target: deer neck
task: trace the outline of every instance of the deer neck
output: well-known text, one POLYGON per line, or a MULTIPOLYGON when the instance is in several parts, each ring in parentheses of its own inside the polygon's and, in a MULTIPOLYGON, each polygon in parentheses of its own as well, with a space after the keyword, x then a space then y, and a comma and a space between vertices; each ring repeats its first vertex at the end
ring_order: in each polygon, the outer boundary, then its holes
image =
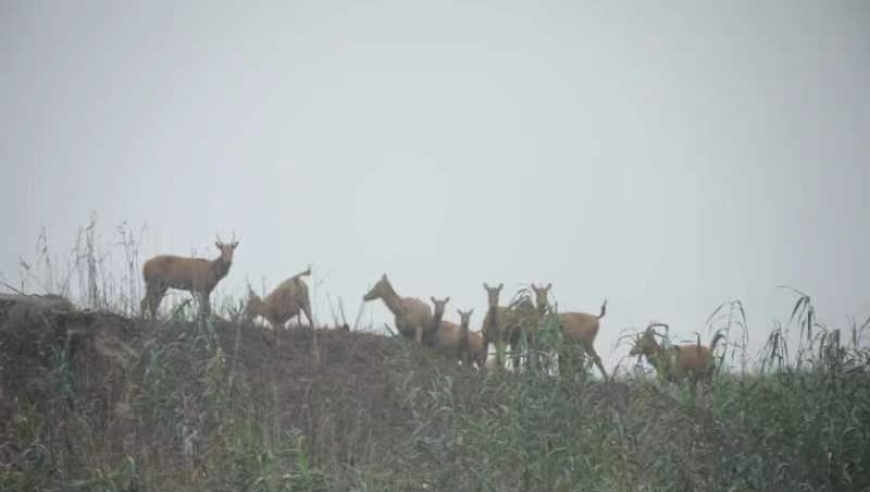
POLYGON ((437 312, 433 314, 432 323, 431 327, 434 329, 438 327, 441 323, 443 318, 443 312, 437 312))
POLYGON ((465 322, 460 324, 460 349, 463 356, 463 365, 467 362, 470 363, 470 356, 469 352, 470 340, 469 323, 465 322))
POLYGON ((491 306, 488 308, 487 315, 488 325, 483 327, 486 331, 491 330, 497 328, 498 322, 498 306, 491 306))
POLYGON ((438 331, 441 325, 443 317, 443 312, 439 313, 435 312, 433 316, 430 324, 428 329, 424 330, 423 335, 423 342, 426 344, 430 344, 438 331))
POLYGON ((227 275, 232 263, 224 260, 222 255, 221 256, 211 261, 211 270, 215 277, 215 281, 219 281, 227 275))
POLYGON ((384 302, 388 309, 397 317, 402 317, 406 314, 403 302, 400 297, 392 287, 392 286, 388 284, 382 297, 384 302))

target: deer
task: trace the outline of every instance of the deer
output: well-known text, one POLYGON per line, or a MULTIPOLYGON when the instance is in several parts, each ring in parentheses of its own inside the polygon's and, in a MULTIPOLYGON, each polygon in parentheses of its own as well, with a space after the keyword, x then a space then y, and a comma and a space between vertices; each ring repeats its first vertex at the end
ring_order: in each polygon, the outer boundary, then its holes
POLYGON ((430 296, 430 300, 434 306, 432 318, 429 325, 425 329, 423 335, 423 345, 432 346, 435 340, 435 336, 440 329, 442 324, 443 316, 446 310, 446 305, 450 300, 449 296, 441 300, 435 298, 430 296))
POLYGON ((433 318, 426 337, 428 341, 427 345, 433 348, 435 352, 445 356, 454 361, 458 361, 462 359, 462 353, 464 346, 464 339, 462 335, 461 327, 449 321, 443 320, 443 316, 445 312, 446 306, 450 299, 449 296, 441 301, 432 297, 430 299, 434 306, 433 318))
POLYGON ((496 344, 496 365, 501 366, 500 354, 498 352, 498 348, 503 341, 502 330, 499 325, 500 317, 503 317, 503 310, 499 310, 498 306, 500 293, 503 287, 502 283, 495 287, 491 287, 484 281, 483 286, 487 293, 488 305, 488 309, 483 321, 481 331, 484 341, 484 349, 488 352, 490 343, 496 344))
POLYGON ((385 272, 380 279, 363 297, 363 302, 369 302, 377 299, 381 299, 394 316, 396 328, 404 338, 413 339, 416 344, 422 346, 423 342, 423 332, 431 325, 432 313, 430 306, 417 298, 399 296, 391 284, 385 272))
MULTIPOLYGON (((487 293, 488 309, 483 321, 483 325, 481 330, 484 341, 484 349, 488 352, 489 344, 494 343, 498 347, 506 341, 511 349, 514 370, 519 367, 519 347, 523 328, 528 328, 537 324, 537 318, 534 305, 529 300, 525 298, 508 306, 499 306, 499 296, 504 284, 493 287, 484 282, 483 286, 487 293)), ((501 361, 497 350, 496 364, 500 366, 501 361)))
POLYGON ((656 337, 666 338, 654 329, 659 327, 669 329, 668 325, 663 323, 651 323, 636 339, 629 353, 630 356, 643 356, 653 367, 661 378, 670 383, 679 383, 689 379, 691 392, 695 394, 697 382, 702 382, 707 385, 711 384, 714 366, 713 354, 716 349, 718 342, 725 336, 719 331, 713 338, 709 347, 701 344, 699 335, 696 344, 690 344, 673 345, 666 348, 657 342, 656 337))
POLYGON ((535 302, 538 313, 541 316, 545 315, 549 309, 548 295, 552 287, 552 283, 548 283, 546 286, 540 287, 534 283, 531 283, 531 288, 535 296, 535 302))
POLYGON ((227 276, 232 264, 234 252, 239 243, 235 238, 229 243, 223 243, 218 236, 214 245, 220 250, 220 256, 212 260, 171 255, 159 255, 151 258, 143 264, 142 272, 146 288, 146 293, 140 304, 140 314, 144 317, 146 310, 154 320, 157 310, 167 290, 171 288, 191 292, 200 302, 200 314, 204 316, 211 313, 210 297, 211 293, 220 281, 227 276))
POLYGON ((482 334, 479 332, 473 332, 469 331, 467 344, 472 363, 476 365, 478 369, 483 369, 487 364, 487 353, 482 334))
POLYGON ((460 339, 461 343, 460 350, 460 360, 464 366, 471 367, 474 363, 480 370, 484 367, 487 355, 485 349, 482 335, 477 332, 471 332, 469 328, 470 324, 470 319, 475 309, 464 311, 456 309, 460 319, 460 339))
POLYGON ((274 329, 285 328, 286 322, 296 316, 301 320, 301 314, 304 314, 312 330, 314 325, 308 287, 302 278, 311 275, 310 265, 307 269, 285 280, 281 283, 263 299, 249 288, 249 296, 247 308, 247 321, 257 316, 261 316, 267 320, 274 329))
MULTIPOLYGON (((593 362, 601 373, 605 381, 608 380, 608 374, 604 368, 601 360, 594 347, 594 343, 600 328, 600 320, 606 315, 607 299, 605 299, 602 304, 598 315, 581 312, 558 312, 558 317, 563 340, 569 343, 578 345, 591 357, 593 362)), ((545 286, 539 286, 533 283, 531 286, 535 296, 537 311, 540 315, 544 315, 549 309, 548 296, 553 284, 549 283, 545 286)))

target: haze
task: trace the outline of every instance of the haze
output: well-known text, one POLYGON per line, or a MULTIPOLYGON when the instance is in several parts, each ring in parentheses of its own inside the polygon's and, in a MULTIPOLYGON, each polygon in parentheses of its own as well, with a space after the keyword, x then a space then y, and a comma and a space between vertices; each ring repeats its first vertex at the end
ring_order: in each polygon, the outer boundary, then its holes
MULTIPOLYGON (((8 0, 0 3, 0 209, 3 217, 0 268, 7 282, 18 277, 18 256, 30 257, 42 226, 55 250, 66 250, 94 210, 108 242, 115 224, 149 225, 140 256, 162 253, 215 255, 214 234, 240 239, 235 263, 217 293, 243 295, 247 281, 269 288, 313 263, 319 321, 331 321, 325 295, 343 299, 352 318, 366 289, 386 271, 401 295, 451 297, 448 318, 457 319, 455 308, 476 308, 471 324, 479 329, 487 302, 481 282, 504 283, 509 293, 529 282, 553 283, 560 309, 596 312, 605 297, 610 307, 596 346, 610 369, 628 349, 612 350, 621 330, 656 320, 668 322, 682 340, 703 329, 708 314, 722 302, 733 297, 746 303, 753 351, 762 345, 773 319, 787 320, 795 298, 775 286, 787 284, 812 294, 820 319, 838 328, 870 314, 870 295, 865 283, 870 272, 870 2, 700 2, 636 3, 476 1, 460 2, 152 2, 8 0)), ((381 303, 369 306, 365 320, 379 327, 392 318, 381 303)))

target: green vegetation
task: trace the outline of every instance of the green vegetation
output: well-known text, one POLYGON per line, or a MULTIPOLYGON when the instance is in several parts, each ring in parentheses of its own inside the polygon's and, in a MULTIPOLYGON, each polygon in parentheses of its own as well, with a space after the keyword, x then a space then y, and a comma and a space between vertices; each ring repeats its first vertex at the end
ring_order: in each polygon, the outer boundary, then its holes
MULTIPOLYGON (((57 286, 59 277, 74 286, 81 266, 84 301, 98 311, 43 311, 25 305, 0 309, 0 491, 424 491, 687 491, 817 491, 870 490, 870 351, 862 341, 867 324, 842 331, 819 326, 809 297, 800 295, 787 326, 800 327, 800 344, 789 348, 781 327, 773 331, 758 364, 716 374, 713 387, 693 401, 686 388, 668 385, 643 375, 625 374, 606 384, 594 379, 589 367, 557 371, 547 355, 566 351, 551 319, 544 320, 537 362, 524 371, 468 370, 409 345, 403 339, 359 331, 291 331, 276 345, 268 328, 237 323, 238 304, 226 301, 220 311, 228 321, 196 322, 192 305, 167 306, 168 316, 153 324, 128 317, 137 302, 135 285, 109 287, 91 246, 61 275, 40 282, 49 290, 70 294, 57 286)), ((714 317, 727 330, 739 328, 739 305, 729 305, 714 317)), ((738 339, 724 351, 729 360, 744 360, 738 339)), ((136 260, 126 261, 135 272, 136 260)))

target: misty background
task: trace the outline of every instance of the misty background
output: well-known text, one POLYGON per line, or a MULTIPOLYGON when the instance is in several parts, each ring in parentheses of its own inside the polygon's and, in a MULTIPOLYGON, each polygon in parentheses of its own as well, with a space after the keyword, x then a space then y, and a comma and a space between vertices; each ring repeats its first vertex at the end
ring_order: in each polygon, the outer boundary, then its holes
MULTIPOLYGON (((441 2, 374 1, 196 2, 40 1, 8 0, 0 3, 0 272, 2 281, 17 284, 19 256, 33 259, 36 239, 43 227, 55 252, 71 249, 78 229, 96 212, 104 242, 124 220, 135 230, 147 223, 139 261, 157 253, 216 255, 215 234, 240 240, 234 264, 215 295, 245 295, 247 282, 269 289, 312 263, 319 322, 331 322, 325 295, 342 299, 352 319, 366 290, 385 272, 401 296, 451 297, 447 318, 457 320, 455 309, 475 308, 472 327, 479 330, 487 304, 482 282, 505 283, 504 298, 527 282, 551 283, 561 310, 597 312, 605 297, 610 301, 596 345, 609 370, 629 348, 612 349, 622 329, 656 320, 669 323, 678 340, 693 338, 713 309, 728 299, 742 299, 747 309, 752 353, 762 346, 775 318, 786 322, 796 298, 776 286, 786 284, 810 293, 821 321, 843 328, 870 315, 870 64, 870 2, 825 1, 616 3, 495 1, 441 2)), ((381 302, 368 307, 364 321, 378 327, 393 319, 381 302)))

